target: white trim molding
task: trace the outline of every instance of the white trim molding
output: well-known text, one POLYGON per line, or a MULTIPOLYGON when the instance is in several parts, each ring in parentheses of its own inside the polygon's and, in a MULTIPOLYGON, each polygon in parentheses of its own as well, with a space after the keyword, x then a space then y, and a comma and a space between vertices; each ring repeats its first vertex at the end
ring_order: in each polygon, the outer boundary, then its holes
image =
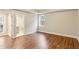
POLYGON ((38 31, 41 32, 52 34, 59 35, 72 38, 76 38, 79 42, 79 37, 78 36, 74 36, 66 34, 58 33, 45 31, 38 31))

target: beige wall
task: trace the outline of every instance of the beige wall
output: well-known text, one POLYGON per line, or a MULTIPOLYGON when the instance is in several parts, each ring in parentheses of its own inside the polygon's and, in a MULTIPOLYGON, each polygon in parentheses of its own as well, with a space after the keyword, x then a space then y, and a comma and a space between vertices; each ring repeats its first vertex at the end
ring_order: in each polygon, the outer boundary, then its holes
MULTIPOLYGON (((77 12, 77 11, 67 11, 61 12, 51 13, 45 14, 45 22, 43 27, 41 27, 39 31, 41 31, 53 33, 57 33, 70 35, 75 36, 79 36, 79 18, 78 19, 77 15, 79 16, 79 11, 78 9, 78 15, 77 12)), ((12 11, 5 11, 6 14, 19 14, 17 13, 25 15, 24 16, 24 34, 29 34, 33 33, 37 31, 37 15, 36 14, 28 13, 27 13, 16 11, 10 10, 12 11)), ((11 22, 11 18, 8 19, 10 20, 8 23, 8 31, 10 34, 12 30, 11 26, 12 27, 11 25, 12 23, 11 22)), ((9 16, 11 17, 11 15, 9 16)))
POLYGON ((37 31, 37 15, 35 14, 29 14, 31 13, 25 15, 25 22, 24 20, 25 26, 25 34, 28 35, 26 34, 31 34, 37 31))
POLYGON ((79 36, 79 9, 78 11, 78 38, 79 36))
POLYGON ((45 32, 56 33, 65 34, 73 36, 77 36, 78 31, 77 33, 78 25, 77 21, 78 23, 77 15, 77 11, 64 11, 62 12, 58 12, 45 14, 45 22, 43 27, 41 27, 39 31, 45 32))

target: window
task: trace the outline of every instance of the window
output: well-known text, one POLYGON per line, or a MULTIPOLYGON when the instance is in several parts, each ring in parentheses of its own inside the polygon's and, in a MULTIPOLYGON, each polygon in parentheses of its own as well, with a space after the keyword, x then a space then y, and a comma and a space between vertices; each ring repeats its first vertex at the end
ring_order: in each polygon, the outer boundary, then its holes
POLYGON ((37 22, 39 22, 38 26, 41 26, 39 27, 44 26, 45 20, 45 16, 43 15, 39 15, 39 21, 37 22))
POLYGON ((0 17, 0 32, 3 32, 3 20, 1 16, 0 17))

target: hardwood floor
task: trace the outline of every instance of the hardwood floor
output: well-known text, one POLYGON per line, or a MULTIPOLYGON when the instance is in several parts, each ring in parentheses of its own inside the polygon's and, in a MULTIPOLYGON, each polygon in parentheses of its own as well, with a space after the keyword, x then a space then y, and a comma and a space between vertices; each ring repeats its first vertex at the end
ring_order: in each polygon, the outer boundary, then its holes
POLYGON ((42 34, 46 35, 48 43, 48 48, 59 49, 76 49, 74 48, 78 49, 79 47, 79 43, 77 39, 73 38, 66 37, 57 35, 45 33, 42 34))
POLYGON ((21 49, 19 48, 25 49, 26 48, 30 49, 35 47, 35 42, 33 38, 29 36, 24 35, 19 37, 14 38, 14 43, 12 48, 17 49, 21 49))
POLYGON ((13 40, 10 36, 6 35, 2 36, 0 36, 0 48, 11 48, 13 44, 13 40))
POLYGON ((46 48, 53 49, 79 49, 79 43, 77 39, 73 38, 66 37, 52 34, 44 33, 40 32, 38 33, 34 33, 30 35, 25 35, 14 38, 9 37, 8 35, 2 36, 0 38, 0 48, 4 48, 9 49, 9 48, 18 49, 48 49, 46 48))

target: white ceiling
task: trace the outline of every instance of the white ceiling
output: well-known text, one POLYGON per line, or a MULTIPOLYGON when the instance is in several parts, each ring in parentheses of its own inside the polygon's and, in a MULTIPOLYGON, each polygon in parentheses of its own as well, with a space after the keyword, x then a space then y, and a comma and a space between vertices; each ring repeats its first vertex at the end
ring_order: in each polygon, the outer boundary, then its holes
POLYGON ((59 11, 67 10, 69 9, 18 9, 18 10, 26 12, 28 11, 29 12, 39 14, 45 14, 46 13, 59 11))

